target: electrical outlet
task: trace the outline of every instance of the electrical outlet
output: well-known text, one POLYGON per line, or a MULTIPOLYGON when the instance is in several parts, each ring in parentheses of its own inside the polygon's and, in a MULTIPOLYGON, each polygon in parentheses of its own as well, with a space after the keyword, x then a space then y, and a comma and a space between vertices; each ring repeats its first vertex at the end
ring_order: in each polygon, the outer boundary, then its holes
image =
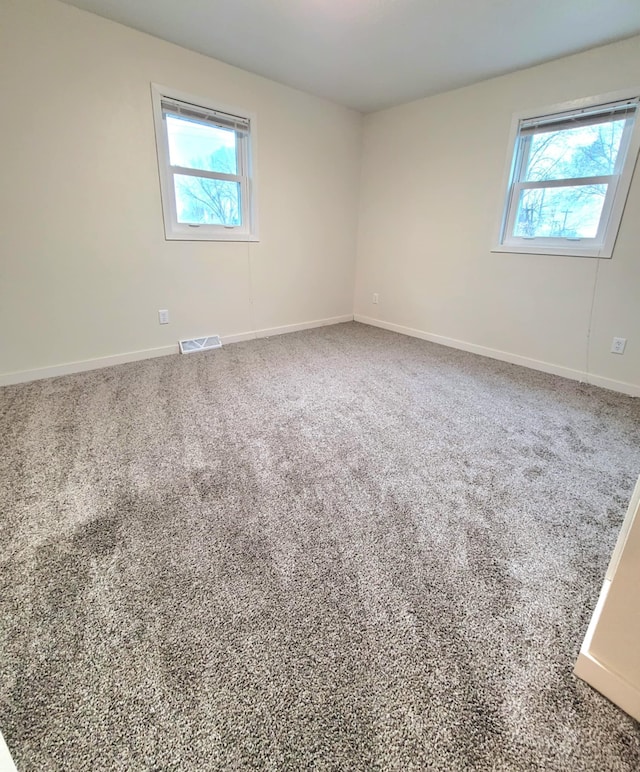
POLYGON ((162 309, 158 311, 159 325, 169 324, 169 311, 166 309, 162 309))
POLYGON ((378 304, 379 300, 379 296, 378 293, 373 293, 372 300, 373 304, 378 304))
POLYGON ((625 350, 627 339, 619 337, 614 337, 612 342, 611 351, 613 353, 619 354, 623 354, 625 350))

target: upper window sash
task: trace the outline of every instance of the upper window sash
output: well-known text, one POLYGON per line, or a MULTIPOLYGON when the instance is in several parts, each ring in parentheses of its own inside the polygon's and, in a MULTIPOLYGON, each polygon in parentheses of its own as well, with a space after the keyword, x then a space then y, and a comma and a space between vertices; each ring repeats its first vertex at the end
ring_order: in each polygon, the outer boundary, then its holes
MULTIPOLYGON (((234 129, 236 143, 235 148, 235 161, 238 173, 234 174, 203 168, 205 167, 195 165, 185 166, 171 163, 168 139, 169 135, 166 124, 166 116, 175 116, 183 120, 183 115, 173 110, 163 109, 163 122, 164 134, 166 142, 168 162, 169 167, 173 173, 209 178, 242 182, 247 176, 247 160, 246 143, 247 131, 234 129)), ((231 125, 225 125, 215 120, 214 125, 220 128, 231 129, 231 125)), ((205 121, 188 118, 192 122, 206 125, 205 121)))

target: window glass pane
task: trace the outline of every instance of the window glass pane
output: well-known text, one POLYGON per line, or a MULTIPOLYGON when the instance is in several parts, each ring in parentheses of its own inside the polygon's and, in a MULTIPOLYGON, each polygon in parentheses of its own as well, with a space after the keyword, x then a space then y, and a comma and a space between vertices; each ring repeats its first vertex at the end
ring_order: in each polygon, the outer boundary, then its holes
POLYGON ((530 147, 524 174, 521 181, 541 181, 555 179, 570 179, 613 174, 626 119, 612 121, 554 131, 533 134, 530 139, 530 147))
POLYGON ((177 219, 179 223, 188 224, 207 224, 241 226, 241 201, 240 184, 234 181, 219 180, 207 178, 174 174, 177 219))
POLYGON ((170 164, 187 168, 198 169, 229 174, 237 174, 237 163, 236 132, 232 129, 228 129, 209 124, 201 123, 171 115, 167 115, 166 120, 169 148, 170 164))
POLYGON ((519 237, 582 238, 596 238, 608 184, 526 189, 521 191, 514 229, 514 236, 519 237))

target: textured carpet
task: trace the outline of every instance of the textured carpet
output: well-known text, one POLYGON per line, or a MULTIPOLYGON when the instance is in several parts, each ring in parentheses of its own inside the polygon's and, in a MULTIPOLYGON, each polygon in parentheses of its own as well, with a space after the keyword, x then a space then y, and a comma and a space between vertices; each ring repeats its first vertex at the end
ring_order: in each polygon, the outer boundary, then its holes
POLYGON ((640 465, 640 400, 353 323, 224 347, 208 354, 167 357, 0 390, 2 529, 0 577, 0 726, 21 772, 55 770, 424 770, 637 770, 640 766, 640 726, 571 674, 640 465))

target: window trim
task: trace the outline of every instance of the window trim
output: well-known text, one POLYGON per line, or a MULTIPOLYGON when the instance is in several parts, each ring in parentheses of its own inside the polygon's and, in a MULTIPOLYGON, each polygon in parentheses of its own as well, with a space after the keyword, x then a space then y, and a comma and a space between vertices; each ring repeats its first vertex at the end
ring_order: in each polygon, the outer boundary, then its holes
POLYGON ((165 236, 165 240, 197 241, 259 242, 256 203, 257 199, 256 146, 257 120, 255 114, 238 108, 151 82, 151 89, 160 190, 165 236), (162 100, 173 100, 191 105, 195 108, 237 117, 249 123, 249 132, 238 140, 243 144, 243 150, 237 154, 238 175, 231 175, 170 166, 168 139, 163 113, 162 100), (241 184, 242 226, 212 225, 192 225, 178 222, 176 208, 173 178, 175 173, 196 176, 210 176, 217 179, 228 178, 241 184))
POLYGON ((517 208, 513 204, 522 188, 562 186, 567 180, 547 181, 543 183, 513 181, 517 164, 521 162, 523 154, 518 152, 518 141, 521 123, 549 116, 556 116, 581 110, 586 110, 616 102, 640 98, 640 88, 616 91, 516 113, 512 116, 507 155, 501 190, 500 210, 491 251, 518 254, 528 254, 607 258, 612 257, 640 149, 640 104, 636 109, 635 124, 621 139, 621 152, 626 142, 626 157, 620 174, 571 179, 572 184, 594 184, 608 182, 609 186, 602 213, 598 233, 591 244, 583 244, 588 240, 554 239, 526 239, 506 235, 512 231, 517 208))

